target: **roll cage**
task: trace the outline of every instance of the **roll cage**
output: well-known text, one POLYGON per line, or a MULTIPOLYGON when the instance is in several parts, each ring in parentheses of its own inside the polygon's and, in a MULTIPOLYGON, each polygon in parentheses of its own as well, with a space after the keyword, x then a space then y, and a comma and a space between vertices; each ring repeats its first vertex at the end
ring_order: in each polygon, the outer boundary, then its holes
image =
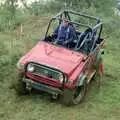
POLYGON ((92 16, 87 15, 82 13, 69 10, 65 10, 59 13, 51 19, 48 25, 47 30, 45 36, 45 40, 48 36, 48 32, 52 22, 55 20, 58 20, 59 22, 59 26, 63 20, 66 18, 67 18, 68 22, 71 24, 72 24, 77 27, 80 26, 84 27, 85 28, 87 29, 83 32, 79 31, 77 32, 80 32, 80 34, 78 38, 80 38, 77 41, 77 42, 74 48, 71 48, 76 51, 81 51, 81 49, 87 54, 91 53, 94 49, 95 47, 96 49, 96 44, 100 44, 103 39, 102 40, 101 35, 103 24, 99 18, 92 16), (76 16, 77 18, 82 17, 86 19, 89 19, 90 22, 91 20, 95 22, 91 25, 92 24, 88 24, 82 23, 79 19, 77 20, 72 20, 71 16, 76 16), (86 47, 86 43, 88 46, 88 43, 90 43, 88 47, 87 45, 86 47), (89 48, 89 50, 85 50, 87 48, 89 48), (85 49, 83 49, 84 47, 85 49))

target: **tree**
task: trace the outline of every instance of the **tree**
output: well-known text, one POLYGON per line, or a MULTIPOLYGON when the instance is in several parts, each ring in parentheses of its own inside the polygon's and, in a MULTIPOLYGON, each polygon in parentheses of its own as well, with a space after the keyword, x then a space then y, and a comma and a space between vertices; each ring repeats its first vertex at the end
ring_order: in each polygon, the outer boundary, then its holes
POLYGON ((86 7, 90 7, 91 5, 95 0, 54 0, 57 1, 60 6, 62 2, 64 4, 67 6, 67 7, 80 9, 86 6, 86 7))
POLYGON ((4 7, 10 12, 10 16, 11 18, 9 19, 14 19, 15 18, 16 10, 18 6, 17 4, 18 0, 6 0, 4 4, 4 7))

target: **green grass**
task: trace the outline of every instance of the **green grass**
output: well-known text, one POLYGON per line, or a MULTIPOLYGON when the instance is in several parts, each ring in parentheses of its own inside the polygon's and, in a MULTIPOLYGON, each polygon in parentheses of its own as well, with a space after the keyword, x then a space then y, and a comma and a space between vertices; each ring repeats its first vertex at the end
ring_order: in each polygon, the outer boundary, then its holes
MULTIPOLYGON (((48 17, 34 17, 36 18, 32 18, 23 24, 23 28, 24 32, 23 36, 21 38, 20 34, 17 34, 16 31, 7 33, 0 33, 0 120, 120 120, 120 58, 119 54, 120 48, 119 37, 116 37, 120 34, 115 35, 111 33, 112 35, 106 41, 105 55, 103 55, 105 66, 105 74, 101 89, 99 91, 96 87, 95 83, 91 83, 91 85, 89 89, 89 91, 84 102, 76 106, 68 107, 67 107, 63 105, 58 101, 54 102, 50 100, 50 96, 48 94, 38 93, 32 93, 29 95, 25 96, 21 96, 17 95, 15 91, 12 87, 12 84, 17 80, 16 75, 16 64, 20 57, 25 54, 28 50, 30 50, 39 39, 43 37, 42 35, 45 31, 46 26, 48 21, 48 17)), ((104 31, 108 30, 106 28, 104 31)), ((109 24, 109 22, 105 24, 109 24)), ((19 27, 17 31, 19 31, 19 27)), ((107 32, 104 34, 108 34, 107 32)))

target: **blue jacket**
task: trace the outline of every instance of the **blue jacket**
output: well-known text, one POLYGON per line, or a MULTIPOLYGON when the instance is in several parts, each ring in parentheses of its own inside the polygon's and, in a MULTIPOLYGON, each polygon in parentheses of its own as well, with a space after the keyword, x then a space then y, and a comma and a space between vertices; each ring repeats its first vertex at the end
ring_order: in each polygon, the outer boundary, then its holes
POLYGON ((58 42, 59 41, 66 41, 64 40, 73 41, 75 38, 76 40, 76 35, 74 27, 70 25, 66 26, 61 25, 57 27, 54 33, 56 34, 58 42))

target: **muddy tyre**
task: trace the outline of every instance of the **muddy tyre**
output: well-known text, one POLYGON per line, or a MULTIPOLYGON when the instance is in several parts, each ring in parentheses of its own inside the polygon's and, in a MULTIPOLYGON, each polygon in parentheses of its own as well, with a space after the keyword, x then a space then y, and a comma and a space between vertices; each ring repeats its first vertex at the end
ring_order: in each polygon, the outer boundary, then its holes
POLYGON ((26 83, 21 80, 23 79, 24 75, 23 73, 18 73, 17 78, 16 88, 15 86, 16 90, 16 92, 20 95, 25 95, 29 93, 29 92, 26 88, 26 83))
POLYGON ((86 89, 87 91, 86 86, 86 84, 82 85, 84 86, 76 87, 74 91, 73 91, 69 89, 65 89, 64 92, 63 96, 61 98, 62 103, 68 106, 72 105, 76 105, 82 102, 83 101, 86 94, 86 89))
POLYGON ((97 87, 100 88, 101 86, 101 84, 103 80, 103 62, 102 57, 101 60, 100 58, 96 67, 96 73, 94 77, 95 81, 96 79, 97 87))

